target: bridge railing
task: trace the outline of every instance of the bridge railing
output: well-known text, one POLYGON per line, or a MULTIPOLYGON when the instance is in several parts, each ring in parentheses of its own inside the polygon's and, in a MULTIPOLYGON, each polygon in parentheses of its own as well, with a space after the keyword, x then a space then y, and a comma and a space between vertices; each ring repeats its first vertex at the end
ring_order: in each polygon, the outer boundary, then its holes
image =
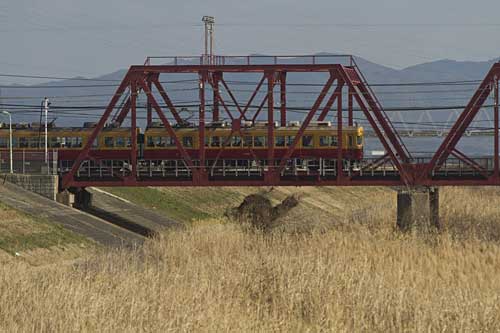
POLYGON ((146 58, 144 65, 171 65, 175 66, 182 65, 268 65, 291 64, 340 64, 346 66, 354 66, 354 59, 352 55, 340 54, 336 54, 328 55, 324 55, 250 55, 246 56, 230 55, 226 55, 222 56, 218 55, 211 56, 207 55, 195 56, 151 56, 146 58))

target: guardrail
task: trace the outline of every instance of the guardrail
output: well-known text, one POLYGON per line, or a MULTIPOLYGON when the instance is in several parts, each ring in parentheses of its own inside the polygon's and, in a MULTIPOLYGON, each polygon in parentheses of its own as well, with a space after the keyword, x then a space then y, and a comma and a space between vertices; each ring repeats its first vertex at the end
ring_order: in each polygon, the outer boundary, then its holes
MULTIPOLYGON (((20 174, 39 174, 43 175, 58 174, 58 150, 50 150, 46 159, 45 152, 39 151, 22 150, 13 152, 12 164, 13 168, 13 173, 20 174)), ((9 150, 1 149, 0 152, 0 173, 10 173, 10 154, 9 150)))

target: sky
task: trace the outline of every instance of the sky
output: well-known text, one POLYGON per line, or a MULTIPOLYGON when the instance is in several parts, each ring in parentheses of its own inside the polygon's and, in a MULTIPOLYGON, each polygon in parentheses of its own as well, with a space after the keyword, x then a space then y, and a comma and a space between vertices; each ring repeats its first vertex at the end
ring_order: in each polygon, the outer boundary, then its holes
MULTIPOLYGON (((350 53, 393 68, 399 68, 440 59, 469 60, 475 61, 488 60, 500 56, 500 1, 496 0, 307 0, 175 0, 0 0, 0 73, 93 77, 141 63, 149 55, 200 55, 203 47, 203 27, 201 21, 203 15, 216 16, 216 54, 244 55, 254 53, 277 54, 310 54, 319 52, 350 53)), ((2 78, 1 83, 11 83, 13 78, 2 78)))

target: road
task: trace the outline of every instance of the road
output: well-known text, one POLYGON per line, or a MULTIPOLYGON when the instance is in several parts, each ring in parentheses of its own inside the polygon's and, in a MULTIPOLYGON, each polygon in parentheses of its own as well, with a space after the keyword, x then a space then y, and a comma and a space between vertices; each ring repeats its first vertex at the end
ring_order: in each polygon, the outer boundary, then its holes
POLYGON ((34 193, 27 191, 7 182, 0 184, 0 201, 11 207, 34 217, 40 217, 45 219, 50 222, 56 223, 69 230, 89 238, 103 245, 110 247, 132 247, 140 245, 144 242, 145 238, 138 234, 108 222, 100 218, 58 203, 34 193))

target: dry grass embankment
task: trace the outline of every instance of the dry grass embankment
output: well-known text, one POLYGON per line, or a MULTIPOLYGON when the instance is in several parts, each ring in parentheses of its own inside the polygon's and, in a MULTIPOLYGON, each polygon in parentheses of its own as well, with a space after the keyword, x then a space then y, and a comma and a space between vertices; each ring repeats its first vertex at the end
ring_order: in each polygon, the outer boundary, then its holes
POLYGON ((219 219, 202 221, 184 230, 173 231, 147 243, 142 251, 121 251, 91 255, 78 265, 33 270, 24 266, 12 265, 0 270, 0 331, 166 331, 170 330, 195 331, 367 331, 500 331, 500 239, 496 236, 500 227, 500 193, 495 189, 447 189, 442 191, 442 215, 447 229, 440 235, 402 235, 393 231, 394 217, 390 201, 356 212, 357 217, 337 220, 328 227, 310 229, 306 232, 291 232, 284 226, 268 234, 248 232, 235 223, 219 219))

